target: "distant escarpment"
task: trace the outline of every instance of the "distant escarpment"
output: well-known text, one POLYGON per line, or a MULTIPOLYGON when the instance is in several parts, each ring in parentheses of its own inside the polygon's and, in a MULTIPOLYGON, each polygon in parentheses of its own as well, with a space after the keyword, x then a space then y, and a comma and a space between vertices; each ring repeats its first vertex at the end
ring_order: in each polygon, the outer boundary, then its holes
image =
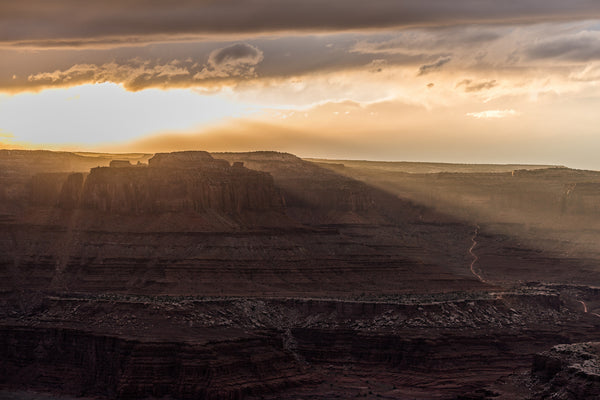
POLYGON ((284 192, 287 206, 292 208, 296 207, 318 209, 334 209, 340 212, 363 212, 373 208, 375 204, 371 191, 367 186, 357 181, 340 176, 309 162, 304 161, 292 154, 273 152, 252 152, 250 153, 221 153, 217 155, 231 162, 242 162, 250 168, 270 173, 284 192))
MULTIPOLYGON (((281 188, 289 214, 305 223, 380 223, 391 220, 406 222, 413 222, 421 218, 428 210, 359 181, 324 168, 314 163, 303 160, 291 154, 265 151, 241 153, 215 153, 215 157, 222 158, 231 162, 242 162, 250 168, 271 173, 277 186, 281 188)), ((444 218, 438 215, 433 218, 444 218)))

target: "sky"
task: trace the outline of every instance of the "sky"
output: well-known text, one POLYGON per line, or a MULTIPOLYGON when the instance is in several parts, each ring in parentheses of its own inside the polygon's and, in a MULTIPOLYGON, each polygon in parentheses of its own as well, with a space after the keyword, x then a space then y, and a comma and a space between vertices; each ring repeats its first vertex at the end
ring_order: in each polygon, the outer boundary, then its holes
POLYGON ((593 0, 452 0, 330 0, 326 2, 313 0, 178 0, 170 2, 155 0, 107 0, 100 2, 28 0, 0 3, 0 148, 19 148, 149 153, 182 150, 235 151, 275 150, 289 152, 304 157, 478 163, 538 163, 600 170, 600 2, 593 0))

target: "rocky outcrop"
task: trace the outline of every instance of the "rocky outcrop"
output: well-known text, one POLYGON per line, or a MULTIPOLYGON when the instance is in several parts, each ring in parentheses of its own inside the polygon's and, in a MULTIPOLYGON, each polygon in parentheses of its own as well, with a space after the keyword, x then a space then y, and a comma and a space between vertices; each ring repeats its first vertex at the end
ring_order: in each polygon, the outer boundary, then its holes
POLYGON ((31 201, 33 205, 71 209, 81 208, 119 214, 131 215, 188 212, 200 213, 209 210, 228 213, 240 213, 244 211, 282 210, 282 199, 269 174, 248 169, 239 164, 232 167, 226 160, 215 160, 207 152, 180 152, 182 153, 158 154, 149 160, 149 166, 140 165, 134 166, 127 160, 113 160, 110 167, 95 167, 88 176, 82 174, 52 173, 36 174, 31 181, 31 201))
POLYGON ((536 355, 532 367, 532 372, 536 386, 535 393, 531 400, 538 400, 549 398, 560 400, 595 399, 600 397, 600 342, 588 342, 587 343, 567 344, 558 345, 547 351, 536 355))
POLYGON ((131 167, 132 165, 130 161, 128 160, 112 160, 109 165, 109 167, 114 168, 118 168, 131 167))
POLYGON ((486 392, 483 388, 515 370, 523 373, 530 367, 533 354, 557 343, 596 335, 596 328, 584 314, 574 314, 558 301, 555 293, 516 292, 500 294, 463 293, 464 298, 455 298, 456 294, 390 296, 388 301, 286 298, 211 298, 201 297, 66 294, 1 303, 0 314, 3 318, 0 331, 0 373, 7 378, 0 385, 16 389, 20 387, 119 398, 137 398, 169 396, 176 398, 271 398, 275 399, 353 398, 359 393, 387 393, 387 398, 483 399, 485 397, 457 397, 467 393, 486 392), (289 388, 303 383, 298 389, 289 388), (555 328, 564 324, 562 331, 555 328))
POLYGON ((208 152, 202 151, 181 151, 183 152, 165 153, 158 153, 149 160, 149 166, 155 168, 182 168, 225 169, 229 168, 229 164, 227 161, 220 159, 214 159, 208 152))
POLYGON ((220 169, 198 169, 170 167, 153 165, 147 168, 142 167, 120 168, 97 168, 92 170, 84 185, 81 202, 82 208, 121 214, 154 214, 170 212, 201 212, 207 210, 212 210, 233 213, 248 210, 269 210, 281 208, 281 198, 273 184, 272 178, 267 174, 242 168, 224 167, 220 169))

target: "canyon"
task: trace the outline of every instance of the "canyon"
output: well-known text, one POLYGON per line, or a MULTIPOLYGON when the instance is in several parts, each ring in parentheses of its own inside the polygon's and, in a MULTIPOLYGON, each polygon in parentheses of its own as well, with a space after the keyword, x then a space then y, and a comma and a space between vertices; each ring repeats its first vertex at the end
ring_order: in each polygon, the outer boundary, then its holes
POLYGON ((549 166, 477 166, 300 159, 292 154, 272 152, 232 153, 185 152, 150 154, 103 154, 0 150, 0 395, 16 399, 34 396, 136 399, 320 399, 357 397, 399 399, 538 399, 553 393, 557 399, 594 398, 600 391, 595 362, 600 321, 600 251, 597 247, 600 173, 549 166))

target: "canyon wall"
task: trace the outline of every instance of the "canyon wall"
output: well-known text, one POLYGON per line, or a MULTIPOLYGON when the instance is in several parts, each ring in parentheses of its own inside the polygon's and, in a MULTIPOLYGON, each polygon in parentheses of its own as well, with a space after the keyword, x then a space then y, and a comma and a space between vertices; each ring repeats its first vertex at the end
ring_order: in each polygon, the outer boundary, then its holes
POLYGON ((445 291, 460 288, 473 289, 482 286, 465 267, 472 257, 467 252, 471 227, 455 222, 443 224, 443 218, 421 207, 299 159, 293 155, 269 152, 240 154, 225 161, 201 151, 154 155, 147 165, 114 164, 110 167, 95 167, 88 173, 53 173, 34 176, 31 180, 31 205, 21 219, 4 223, 0 236, 0 276, 4 277, 0 286, 6 290, 16 287, 94 292, 110 291, 138 293, 227 295, 335 295, 354 296, 364 293, 395 293, 414 289, 445 291), (455 244, 464 251, 456 252, 453 246, 439 246, 442 242, 455 244))
POLYGON ((311 379, 303 366, 297 363, 290 353, 284 350, 280 341, 272 337, 253 336, 207 341, 206 334, 198 333, 203 339, 199 341, 174 341, 131 338, 60 328, 35 328, 15 326, 1 326, 0 331, 0 386, 69 394, 81 396, 100 396, 113 399, 138 399, 169 396, 184 400, 197 398, 221 400, 240 399, 252 394, 264 394, 305 383, 311 379))

